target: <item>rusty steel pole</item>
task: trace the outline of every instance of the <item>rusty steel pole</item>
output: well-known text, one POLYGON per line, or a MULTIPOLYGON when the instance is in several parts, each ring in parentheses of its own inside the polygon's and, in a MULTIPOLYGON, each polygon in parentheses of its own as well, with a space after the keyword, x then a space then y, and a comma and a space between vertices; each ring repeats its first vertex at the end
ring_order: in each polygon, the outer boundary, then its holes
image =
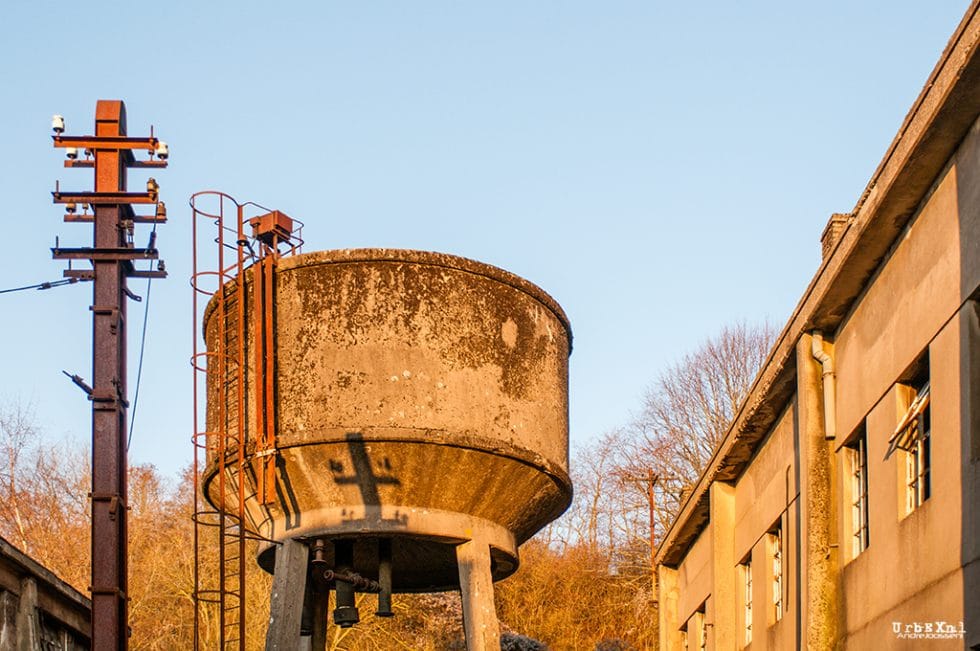
POLYGON ((128 277, 166 277, 164 270, 135 270, 134 261, 157 259, 153 235, 147 248, 134 248, 132 237, 134 223, 161 223, 166 220, 152 179, 145 193, 127 193, 127 167, 166 167, 166 160, 153 160, 152 155, 160 147, 156 138, 127 138, 124 102, 101 100, 97 103, 94 136, 66 137, 56 127, 55 146, 69 149, 65 167, 94 167, 94 192, 53 192, 54 202, 67 205, 65 221, 94 223, 93 247, 72 249, 56 247, 52 250, 54 259, 89 260, 93 269, 67 269, 64 276, 94 280, 92 312, 93 334, 93 380, 89 398, 92 403, 91 576, 92 611, 92 649, 125 651, 128 647, 128 485, 127 472, 126 305, 128 277), (131 204, 152 204, 158 207, 151 216, 136 215, 131 204), (132 151, 142 149, 151 152, 150 161, 136 161, 132 151), (94 214, 76 214, 79 206, 92 206, 94 214), (84 159, 78 160, 78 151, 86 151, 84 159))

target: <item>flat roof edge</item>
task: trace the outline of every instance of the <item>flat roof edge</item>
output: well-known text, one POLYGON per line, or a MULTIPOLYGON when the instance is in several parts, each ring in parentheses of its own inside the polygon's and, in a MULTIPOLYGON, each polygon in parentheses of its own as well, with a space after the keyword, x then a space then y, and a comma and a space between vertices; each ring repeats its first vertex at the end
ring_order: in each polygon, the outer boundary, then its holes
POLYGON ((56 591, 64 596, 76 606, 87 611, 91 610, 91 600, 55 574, 50 570, 0 536, 0 558, 8 559, 19 568, 25 574, 30 575, 42 581, 56 591))

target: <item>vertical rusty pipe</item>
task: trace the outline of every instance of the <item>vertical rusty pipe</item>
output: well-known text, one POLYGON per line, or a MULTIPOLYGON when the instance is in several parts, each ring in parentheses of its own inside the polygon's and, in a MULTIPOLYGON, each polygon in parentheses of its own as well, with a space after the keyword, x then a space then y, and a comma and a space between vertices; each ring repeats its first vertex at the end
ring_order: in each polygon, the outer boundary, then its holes
POLYGON ((329 614, 329 586, 322 575, 326 565, 326 540, 321 538, 314 542, 313 548, 314 557, 312 561, 312 577, 308 579, 313 591, 313 600, 311 606, 311 651, 325 651, 327 643, 327 625, 329 614))
POLYGON ((217 418, 215 430, 216 442, 216 462, 218 475, 218 524, 217 533, 219 564, 218 571, 219 633, 222 644, 225 636, 227 604, 228 595, 225 590, 226 557, 225 532, 227 527, 226 482, 226 435, 228 424, 226 383, 228 358, 227 343, 227 291, 225 286, 224 241, 224 203, 222 199, 218 213, 218 250, 219 288, 216 294, 219 298, 215 315, 218 320, 219 333, 217 354, 218 366, 217 380, 220 391, 217 402, 217 418))
MULTIPOLYGON (((343 628, 348 628, 359 622, 359 614, 355 604, 355 587, 350 583, 338 580, 335 587, 336 593, 336 607, 334 611, 334 623, 343 628)), ((335 567, 338 572, 347 573, 353 573, 353 555, 354 549, 353 540, 334 540, 335 560, 335 567)))
POLYGON ((245 451, 246 447, 245 418, 245 370, 246 366, 245 351, 245 279, 244 270, 246 241, 243 228, 243 211, 240 205, 238 208, 236 240, 236 294, 236 329, 237 347, 235 360, 236 366, 236 399, 237 456, 235 469, 238 492, 237 517, 237 525, 238 622, 237 636, 239 650, 245 651, 246 625, 245 555, 246 551, 245 539, 245 451))

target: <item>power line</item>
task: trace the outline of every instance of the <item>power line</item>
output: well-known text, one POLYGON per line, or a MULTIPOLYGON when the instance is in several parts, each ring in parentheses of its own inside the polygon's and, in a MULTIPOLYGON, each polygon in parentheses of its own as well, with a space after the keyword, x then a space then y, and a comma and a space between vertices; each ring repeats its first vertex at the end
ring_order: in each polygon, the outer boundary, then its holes
POLYGON ((137 411, 142 372, 147 328, 147 324, 150 301, 151 278, 148 278, 144 306, 144 315, 140 343, 140 348, 136 384, 134 394, 133 405, 130 420, 130 425, 126 448, 128 452, 132 439, 137 411))
MULTIPOLYGON (((140 348, 136 384, 134 395, 132 411, 130 417, 130 424, 126 447, 128 453, 133 435, 138 403, 139 394, 143 364, 148 317, 150 302, 150 294, 152 277, 148 277, 145 297, 144 312, 140 342, 140 348)), ((150 236, 148 249, 155 249, 157 222, 154 222, 150 236)))
POLYGON ((88 281, 88 278, 81 278, 71 277, 52 281, 44 282, 32 285, 1 290, 0 289, 0 294, 22 291, 32 289, 41 290, 45 290, 60 286, 74 284, 80 281, 88 281))

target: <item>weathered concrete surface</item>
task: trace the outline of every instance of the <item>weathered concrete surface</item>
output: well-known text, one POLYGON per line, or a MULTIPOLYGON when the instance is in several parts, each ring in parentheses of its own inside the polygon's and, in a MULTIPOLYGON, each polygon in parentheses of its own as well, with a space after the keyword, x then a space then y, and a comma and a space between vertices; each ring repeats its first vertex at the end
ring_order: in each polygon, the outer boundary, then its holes
MULTIPOLYGON (((753 604, 759 604, 752 612, 753 648, 782 649, 793 648, 796 638, 796 620, 799 608, 795 594, 798 584, 797 519, 793 507, 798 495, 795 483, 796 463, 795 447, 797 415, 797 401, 794 397, 758 449, 753 459, 735 484, 735 510, 733 538, 735 562, 752 559, 751 570, 753 574, 753 604), (782 616, 778 621, 772 602, 772 542, 766 533, 779 525, 783 537, 782 616)), ((736 578, 735 601, 735 648, 743 643, 745 637, 744 588, 742 571, 734 574, 729 571, 727 576, 736 578)))
POLYGON ((460 544, 456 548, 461 588, 464 628, 468 651, 495 651, 500 648, 500 631, 494 607, 493 584, 487 543, 479 539, 473 539, 460 544))
POLYGON ((656 569, 658 579, 657 583, 658 605, 658 637, 660 649, 674 649, 683 647, 680 633, 678 601, 679 596, 677 570, 660 564, 656 569))
POLYGON ((305 544, 295 540, 286 540, 281 544, 277 553, 270 605, 270 614, 265 647, 266 651, 288 651, 300 648, 301 620, 305 592, 302 588, 306 585, 309 549, 305 544))
MULTIPOLYGON (((491 548, 495 580, 517 569, 517 546, 565 510, 569 504, 567 379, 570 332, 566 316, 554 300, 537 287, 510 273, 473 261, 435 253, 373 249, 318 252, 281 260, 276 275, 276 367, 278 468, 276 505, 264 510, 252 499, 248 509, 254 523, 271 539, 356 536, 355 563, 359 572, 372 577, 377 569, 374 540, 380 535, 392 538, 395 591, 446 589, 458 586, 454 546, 479 531, 491 548)), ((254 321, 250 313, 247 323, 246 429, 249 441, 254 441, 254 321)), ((219 331, 213 300, 204 321, 209 351, 217 348, 219 331)), ((211 502, 217 501, 213 464, 206 479, 211 502)), ((217 398, 218 382, 209 376, 209 405, 217 398)), ((271 571, 273 548, 267 548, 261 562, 271 571)), ((209 429, 218 429, 215 414, 209 409, 209 429)))
POLYGON ((692 621, 696 612, 703 607, 710 598, 713 592, 715 564, 713 560, 714 546, 713 523, 709 523, 690 549, 682 564, 678 568, 673 580, 678 592, 676 601, 678 626, 688 621, 689 628, 697 622, 692 621))
POLYGON ((736 603, 736 577, 732 570, 736 564, 734 553, 735 493, 733 485, 715 481, 710 489, 712 565, 713 585, 706 613, 708 628, 708 641, 710 648, 725 649, 736 648, 735 609, 731 607, 736 603))
POLYGON ((812 357, 812 336, 803 334, 797 346, 799 464, 803 481, 801 496, 803 503, 803 516, 799 535, 804 545, 801 571, 802 593, 801 614, 806 649, 831 649, 836 645, 838 634, 837 580, 839 575, 838 558, 839 549, 836 533, 836 502, 834 493, 833 458, 833 441, 826 440, 823 397, 824 392, 819 362, 812 357))

